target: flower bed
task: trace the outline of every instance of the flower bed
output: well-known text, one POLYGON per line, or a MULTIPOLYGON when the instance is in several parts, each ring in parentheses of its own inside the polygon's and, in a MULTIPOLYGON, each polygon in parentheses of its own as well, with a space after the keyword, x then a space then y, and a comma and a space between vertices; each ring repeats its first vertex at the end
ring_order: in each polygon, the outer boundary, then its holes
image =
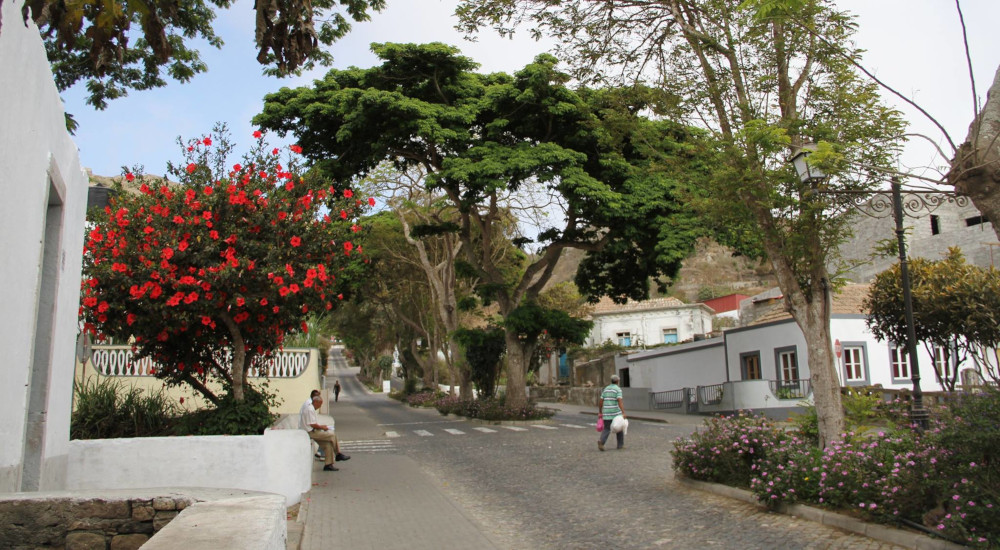
POLYGON ((842 439, 822 449, 796 431, 786 432, 766 418, 743 413, 732 417, 709 419, 705 430, 675 442, 673 467, 680 476, 750 489, 758 500, 772 507, 782 503, 802 502, 847 511, 874 522, 919 524, 943 536, 978 548, 1000 548, 1000 462, 994 458, 1000 450, 1000 392, 992 390, 980 394, 959 396, 948 408, 936 411, 932 428, 922 434, 904 425, 894 425, 880 432, 844 433, 842 439))

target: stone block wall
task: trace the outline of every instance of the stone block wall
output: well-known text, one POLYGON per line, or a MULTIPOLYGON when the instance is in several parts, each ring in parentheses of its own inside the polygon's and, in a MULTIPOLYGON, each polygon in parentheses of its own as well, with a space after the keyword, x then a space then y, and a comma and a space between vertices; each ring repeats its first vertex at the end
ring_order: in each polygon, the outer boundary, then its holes
POLYGON ((21 498, 4 498, 0 502, 0 547, 15 550, 27 550, 41 547, 62 548, 66 550, 131 550, 139 548, 194 501, 184 496, 148 498, 21 498))

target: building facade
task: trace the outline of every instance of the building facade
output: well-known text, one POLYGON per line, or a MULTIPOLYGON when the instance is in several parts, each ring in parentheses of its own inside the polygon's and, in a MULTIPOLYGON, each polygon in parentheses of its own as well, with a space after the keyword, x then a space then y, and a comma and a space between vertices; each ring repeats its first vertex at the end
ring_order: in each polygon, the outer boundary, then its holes
POLYGON ((694 340, 696 336, 706 335, 712 331, 712 318, 714 311, 703 304, 686 304, 675 298, 661 298, 637 302, 631 300, 625 304, 616 304, 604 297, 595 307, 591 316, 594 326, 587 340, 588 346, 598 346, 609 341, 620 346, 641 348, 662 344, 671 344, 694 340))
POLYGON ((2 2, 0 46, 0 112, 0 171, 4 192, 0 207, 0 297, 4 314, 0 320, 0 346, 5 356, 0 365, 0 430, 0 492, 48 490, 65 488, 69 445, 69 430, 87 191, 87 176, 79 165, 77 149, 66 130, 63 108, 36 25, 23 22, 19 2, 2 2))

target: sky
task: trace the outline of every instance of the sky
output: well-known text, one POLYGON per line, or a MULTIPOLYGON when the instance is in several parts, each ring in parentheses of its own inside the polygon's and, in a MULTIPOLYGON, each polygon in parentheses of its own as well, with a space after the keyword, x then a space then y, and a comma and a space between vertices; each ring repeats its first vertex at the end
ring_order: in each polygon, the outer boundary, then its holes
MULTIPOLYGON (((80 85, 62 94, 68 110, 81 125, 74 138, 80 152, 81 164, 101 176, 119 175, 123 166, 143 165, 147 173, 163 175, 168 160, 180 161, 182 155, 175 141, 208 135, 216 122, 228 123, 239 153, 248 149, 252 141, 250 119, 262 109, 264 95, 284 87, 307 85, 329 70, 322 67, 299 77, 283 79, 262 76, 253 45, 254 12, 252 0, 237 0, 232 8, 220 12, 215 25, 216 32, 226 43, 220 51, 206 45, 198 48, 209 69, 185 84, 170 81, 165 88, 131 93, 127 97, 111 101, 105 111, 97 111, 85 103, 85 90, 80 85)), ((974 113, 969 76, 955 4, 952 0, 836 0, 839 8, 858 14, 856 42, 865 49, 864 64, 874 74, 930 112, 943 125, 956 144, 963 142, 974 113)), ((331 47, 335 68, 370 67, 377 61, 368 46, 374 42, 445 42, 453 45, 480 64, 483 71, 515 72, 547 49, 548 44, 535 42, 524 32, 510 41, 485 30, 475 43, 467 42, 454 28, 453 10, 459 0, 388 0, 386 9, 367 22, 354 24, 352 32, 331 47)), ((1000 63, 1000 33, 995 30, 1000 17, 1000 0, 962 0, 978 95, 983 99, 1000 63)), ((923 140, 912 140, 907 146, 900 167, 930 177, 951 159, 936 154, 933 146, 923 140)), ((911 131, 926 134, 945 149, 949 148, 940 131, 897 98, 884 94, 888 103, 901 109, 912 124, 911 131)), ((291 138, 270 137, 273 145, 289 144, 291 138)))

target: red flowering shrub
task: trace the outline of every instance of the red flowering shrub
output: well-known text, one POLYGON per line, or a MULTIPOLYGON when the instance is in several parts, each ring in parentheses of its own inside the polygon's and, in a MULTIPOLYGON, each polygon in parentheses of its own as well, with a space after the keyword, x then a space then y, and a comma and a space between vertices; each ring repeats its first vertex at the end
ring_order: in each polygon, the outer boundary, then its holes
POLYGON ((267 151, 260 133, 255 147, 237 164, 229 164, 227 157, 232 148, 223 125, 212 136, 188 142, 183 163, 169 166, 169 172, 179 184, 130 173, 124 179, 129 182, 102 212, 97 212, 85 244, 81 315, 87 332, 131 342, 138 357, 150 356, 159 364, 158 376, 174 383, 187 382, 214 402, 218 399, 203 385, 208 376, 219 376, 230 386, 237 401, 242 400, 246 368, 258 364, 281 345, 287 332, 308 330, 303 321, 309 312, 334 309, 363 265, 362 247, 357 241, 355 221, 371 203, 354 199, 347 186, 300 174, 295 153, 282 165, 277 150, 267 151))

